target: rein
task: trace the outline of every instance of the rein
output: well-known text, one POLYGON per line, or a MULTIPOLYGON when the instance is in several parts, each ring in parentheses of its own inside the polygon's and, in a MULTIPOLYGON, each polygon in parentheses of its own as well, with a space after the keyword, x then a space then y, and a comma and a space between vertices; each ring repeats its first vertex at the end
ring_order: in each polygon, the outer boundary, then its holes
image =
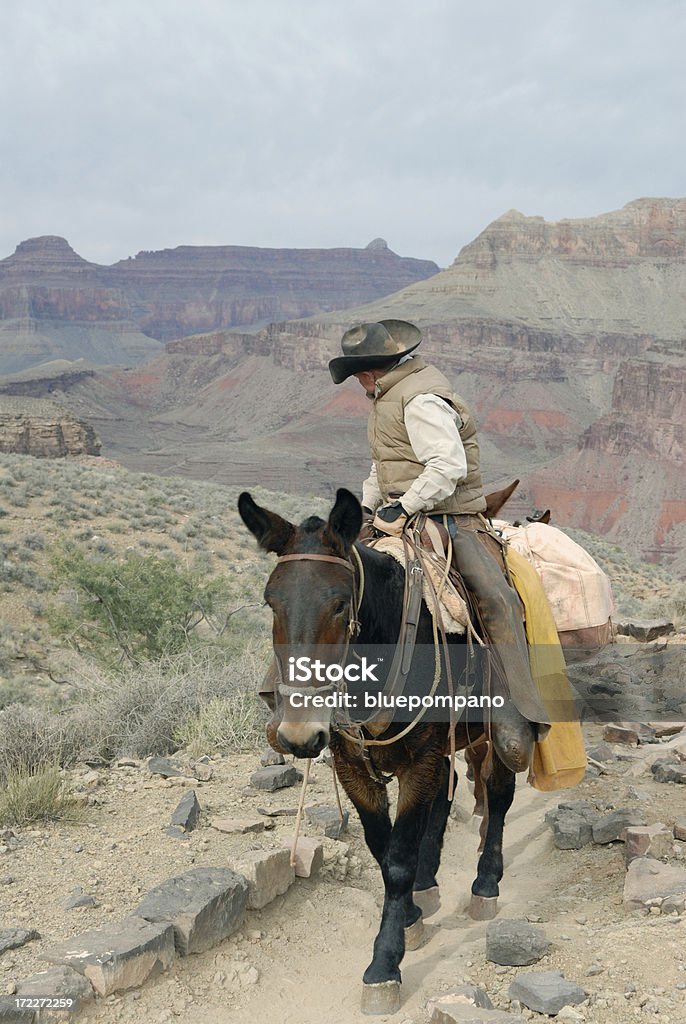
MULTIPOLYGON (((406 565, 402 614, 398 638, 393 659, 383 691, 383 695, 395 697, 402 694, 411 668, 423 597, 423 578, 428 580, 433 610, 431 615, 432 621, 434 652, 434 676, 428 696, 435 695, 441 676, 441 647, 443 648, 449 693, 452 699, 453 686, 448 643, 440 607, 440 594, 445 583, 445 578, 436 592, 429 575, 424 573, 420 536, 426 518, 419 513, 413 521, 411 539, 407 532, 402 533, 406 565)), ((377 736, 386 731, 392 722, 393 715, 382 709, 363 722, 353 722, 348 715, 334 729, 359 748, 362 759, 372 779, 381 784, 387 784, 391 777, 378 772, 372 762, 368 748, 392 745, 407 736, 420 722, 427 710, 424 705, 414 719, 393 736, 383 739, 365 737, 361 730, 366 729, 377 736)), ((353 587, 345 648, 339 664, 345 663, 350 642, 360 631, 359 612, 364 595, 365 581, 363 562, 354 545, 351 552, 357 562, 358 578, 355 582, 355 568, 351 560, 333 555, 310 553, 297 553, 280 556, 276 562, 309 561, 326 562, 342 566, 353 574, 353 587)), ((450 755, 453 765, 455 754, 455 727, 454 706, 451 698, 450 711, 450 755)), ((287 696, 294 692, 301 692, 299 688, 288 686, 282 681, 278 688, 280 695, 287 696)), ((322 691, 341 690, 345 683, 317 688, 322 691)), ((453 788, 454 771, 450 771, 449 790, 453 788)))

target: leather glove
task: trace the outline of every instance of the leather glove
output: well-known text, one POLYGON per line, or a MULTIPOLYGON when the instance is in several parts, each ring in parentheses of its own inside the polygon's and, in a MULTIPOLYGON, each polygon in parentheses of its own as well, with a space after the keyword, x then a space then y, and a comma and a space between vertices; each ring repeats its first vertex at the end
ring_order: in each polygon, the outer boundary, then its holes
POLYGON ((389 504, 381 506, 377 511, 373 521, 374 527, 381 532, 391 536, 400 537, 409 517, 400 501, 396 501, 389 504))
POLYGON ((363 520, 358 539, 364 543, 374 538, 375 532, 373 522, 374 513, 371 509, 365 506, 362 506, 363 520))

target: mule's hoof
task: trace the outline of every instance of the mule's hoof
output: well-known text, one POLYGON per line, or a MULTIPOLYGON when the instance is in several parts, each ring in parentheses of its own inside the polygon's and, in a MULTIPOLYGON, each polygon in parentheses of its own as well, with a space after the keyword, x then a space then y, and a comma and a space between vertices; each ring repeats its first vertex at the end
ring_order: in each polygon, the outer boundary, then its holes
POLYGON ((424 925, 422 915, 410 926, 404 928, 405 951, 412 951, 420 948, 423 943, 425 935, 424 925))
POLYGON ((400 982, 392 980, 385 982, 370 984, 363 984, 361 1007, 362 1012, 369 1015, 380 1015, 396 1013, 400 1006, 400 982))
POLYGON ((474 920, 481 921, 494 919, 497 914, 498 897, 481 897, 472 893, 470 904, 468 910, 469 916, 474 920))
POLYGON ((413 902, 421 909, 424 920, 436 913, 440 909, 441 903, 439 886, 434 886, 424 890, 413 891, 413 902))

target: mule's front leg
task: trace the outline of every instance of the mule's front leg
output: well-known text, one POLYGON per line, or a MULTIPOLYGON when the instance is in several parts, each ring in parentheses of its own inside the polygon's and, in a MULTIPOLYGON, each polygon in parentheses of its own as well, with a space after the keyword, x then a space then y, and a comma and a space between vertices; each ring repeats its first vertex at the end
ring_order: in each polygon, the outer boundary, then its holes
POLYGON ((373 959, 364 974, 363 1010, 372 1013, 389 1013, 398 1008, 401 977, 400 966, 405 950, 405 928, 420 917, 421 911, 413 903, 412 894, 417 868, 420 843, 425 830, 430 808, 440 779, 441 756, 439 751, 435 756, 428 757, 421 763, 415 762, 411 769, 399 776, 399 792, 397 813, 386 852, 381 864, 385 888, 384 904, 380 929, 375 941, 373 959))

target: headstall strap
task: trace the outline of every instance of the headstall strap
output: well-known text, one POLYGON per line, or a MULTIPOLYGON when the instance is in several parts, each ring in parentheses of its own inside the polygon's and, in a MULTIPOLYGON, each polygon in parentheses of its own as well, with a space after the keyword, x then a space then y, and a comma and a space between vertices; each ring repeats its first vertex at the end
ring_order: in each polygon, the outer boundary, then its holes
POLYGON ((350 571, 354 573, 353 565, 346 559, 336 556, 322 554, 296 553, 297 554, 282 555, 277 558, 277 563, 289 561, 323 561, 342 565, 350 571))

